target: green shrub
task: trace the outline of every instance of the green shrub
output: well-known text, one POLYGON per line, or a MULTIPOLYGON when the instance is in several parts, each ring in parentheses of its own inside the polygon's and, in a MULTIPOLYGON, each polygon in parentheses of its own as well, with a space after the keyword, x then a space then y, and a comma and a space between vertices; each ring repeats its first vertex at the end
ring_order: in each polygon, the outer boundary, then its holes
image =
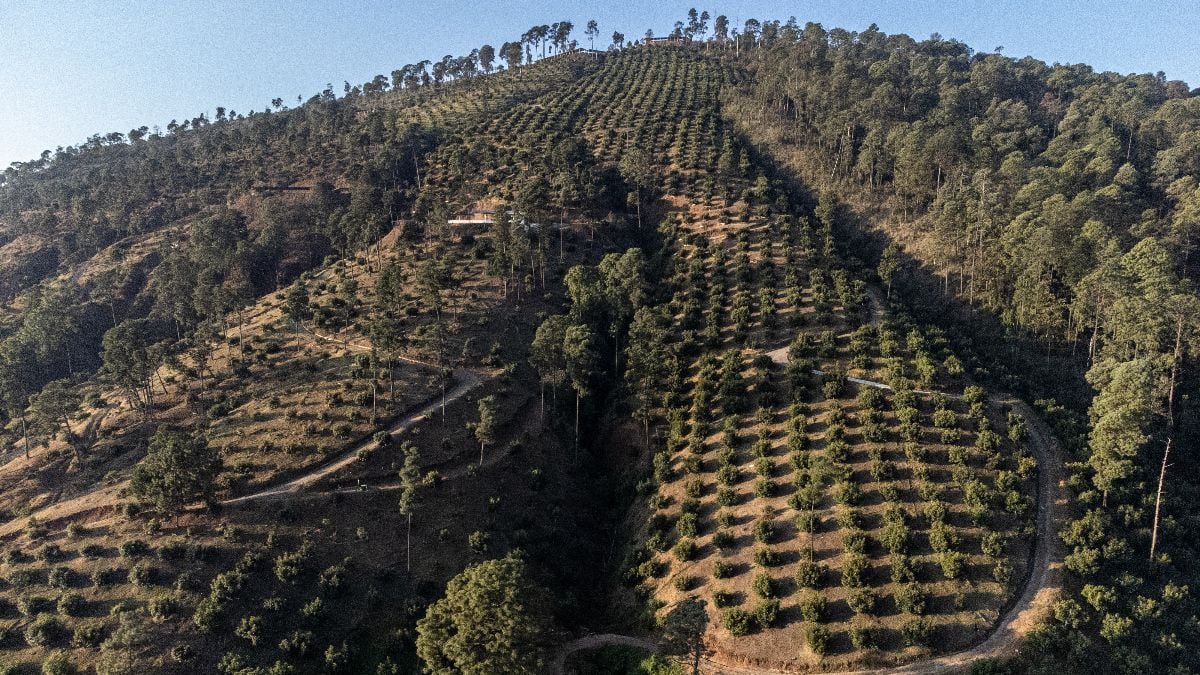
POLYGON ((692 537, 696 536, 698 528, 698 516, 694 513, 683 513, 676 522, 676 530, 681 537, 692 537))
POLYGON ((936 555, 944 577, 949 580, 957 579, 961 575, 966 556, 958 551, 945 551, 936 555))
POLYGON ((906 644, 913 646, 925 646, 929 644, 932 633, 932 627, 928 620, 923 618, 914 618, 904 624, 901 628, 901 632, 905 640, 906 644))
POLYGON ((848 553, 855 554, 865 553, 867 540, 867 536, 864 531, 856 529, 846 530, 842 538, 844 550, 848 553))
POLYGON ((830 634, 829 630, 823 626, 818 624, 814 624, 807 627, 805 634, 806 641, 810 650, 815 654, 819 656, 824 655, 827 651, 830 634))
POLYGON ((755 620, 753 616, 744 610, 737 608, 732 608, 724 611, 722 615, 722 625, 734 636, 743 636, 752 632, 756 628, 754 624, 755 620))
POLYGON ((768 545, 775 536, 776 530, 774 522, 769 520, 760 520, 755 524, 753 532, 755 540, 768 545))
POLYGON ((124 542, 117 548, 122 557, 130 558, 143 556, 150 552, 150 547, 145 541, 138 539, 132 539, 124 542))
POLYGON ((684 562, 692 560, 695 556, 697 552, 697 546, 693 540, 689 538, 681 538, 672 549, 672 551, 676 558, 684 562))
POLYGON ((903 612, 918 616, 925 614, 927 601, 927 595, 920 585, 916 583, 908 583, 901 586, 896 592, 895 598, 898 608, 903 612))
POLYGON ((736 568, 733 564, 720 560, 719 560, 714 563, 713 570, 713 578, 720 579, 731 577, 736 568))
POLYGON ((863 650, 872 648, 876 646, 875 631, 869 627, 856 624, 852 624, 848 630, 848 634, 852 647, 856 650, 863 650))
POLYGON ((714 604, 719 608, 724 608, 737 604, 738 597, 736 593, 727 590, 717 589, 719 590, 714 590, 713 595, 714 604))
POLYGON ((759 602, 754 611, 754 618, 759 627, 764 628, 768 628, 774 625, 778 617, 780 606, 780 600, 771 598, 773 599, 764 599, 759 602))
POLYGON ((849 588, 855 588, 863 585, 864 581, 863 577, 869 566, 868 562, 864 554, 853 553, 846 556, 842 566, 841 576, 842 586, 849 588))
POLYGON ((41 669, 42 675, 75 675, 79 672, 76 667, 70 660, 65 652, 60 651, 56 651, 47 656, 43 661, 41 669))
POLYGON ((720 530, 713 535, 713 543, 718 549, 727 550, 736 547, 736 538, 732 533, 727 530, 720 530))
POLYGON ((58 613, 65 616, 79 616, 84 612, 87 603, 82 596, 76 593, 67 593, 60 597, 57 604, 58 613))
POLYGON ((822 568, 819 563, 812 561, 801 561, 795 573, 795 580, 798 586, 805 588, 818 588, 821 584, 822 572, 822 568))
POLYGON ((42 596, 28 595, 23 594, 17 598, 16 605, 17 609, 23 616, 32 617, 54 610, 54 603, 49 599, 42 596))
POLYGON ((752 590, 758 597, 766 599, 772 598, 775 595, 773 582, 770 576, 764 572, 759 572, 754 578, 752 582, 752 590))
POLYGON ((739 494, 735 488, 725 486, 718 489, 717 496, 717 503, 721 506, 729 507, 736 506, 740 500, 739 494))
POLYGON ((146 614, 153 620, 157 622, 161 622, 165 621, 176 614, 178 610, 178 603, 170 597, 166 596, 159 596, 149 600, 146 605, 146 614))
POLYGON ((58 642, 65 638, 66 630, 60 620, 52 614, 41 612, 25 630, 24 636, 27 643, 32 646, 39 647, 49 646, 58 642))
POLYGON ((767 547, 762 547, 755 550, 754 555, 754 560, 757 565, 764 568, 777 566, 781 561, 781 556, 775 551, 767 547))
POLYGON ((876 593, 872 590, 868 588, 861 588, 848 593, 847 602, 852 611, 858 614, 868 615, 873 614, 876 606, 877 598, 876 593))
POLYGON ((827 600, 824 594, 818 591, 807 591, 802 597, 799 603, 800 612, 804 620, 811 622, 821 622, 824 618, 827 606, 827 600))
POLYGON ((71 640, 72 646, 79 648, 93 648, 99 646, 104 638, 104 626, 97 624, 86 624, 77 626, 74 630, 71 640))

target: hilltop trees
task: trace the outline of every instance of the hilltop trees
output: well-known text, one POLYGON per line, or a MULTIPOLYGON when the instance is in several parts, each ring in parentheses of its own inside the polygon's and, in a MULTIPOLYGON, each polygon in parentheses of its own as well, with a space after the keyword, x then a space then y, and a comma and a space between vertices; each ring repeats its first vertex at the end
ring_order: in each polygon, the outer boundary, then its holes
POLYGON ((594 49, 594 41, 600 32, 597 21, 593 19, 587 21, 585 33, 589 39, 589 48, 594 49))
POLYGON ((545 406, 545 388, 548 384, 554 392, 566 381, 567 365, 563 349, 565 334, 570 322, 566 315, 553 315, 546 318, 536 331, 530 351, 530 361, 539 374, 540 384, 540 415, 544 420, 545 406))
POLYGON ((484 459, 484 450, 487 445, 495 442, 498 422, 497 417, 498 408, 497 399, 493 394, 479 399, 478 408, 479 419, 474 428, 475 439, 480 443, 480 459, 479 466, 482 467, 484 459))
POLYGON ((63 432, 76 457, 80 458, 80 449, 70 425, 69 417, 77 411, 82 400, 82 396, 76 384, 67 379, 51 381, 36 395, 31 397, 29 411, 38 432, 51 437, 59 431, 63 432))
POLYGON ((400 496, 398 502, 399 510, 406 520, 406 571, 411 572, 411 537, 413 513, 418 502, 418 490, 421 486, 421 478, 419 466, 420 458, 419 451, 415 445, 410 442, 405 442, 401 447, 404 459, 402 467, 399 473, 400 485, 400 496))
POLYGON ((159 365, 159 350, 151 341, 153 331, 147 320, 126 319, 105 333, 103 339, 103 367, 105 374, 126 391, 131 407, 139 408, 148 412, 153 405, 153 395, 152 378, 159 365))
POLYGON ((140 500, 160 512, 170 514, 178 513, 186 504, 198 499, 210 500, 213 494, 215 478, 220 471, 222 463, 217 449, 209 445, 203 436, 190 429, 163 425, 158 428, 150 441, 146 458, 135 468, 130 484, 131 491, 140 500))
POLYGON ((574 324, 567 327, 563 335, 563 345, 562 352, 566 368, 567 377, 575 394, 575 444, 578 448, 580 421, 580 407, 582 399, 591 394, 594 377, 597 373, 599 358, 599 343, 595 332, 586 324, 574 324))
POLYGON ((646 151, 640 148, 632 148, 622 155, 618 167, 623 177, 634 189, 630 199, 636 207, 639 230, 642 225, 642 215, 643 193, 651 187, 655 176, 650 158, 646 151))
POLYGON ((525 562, 513 553, 505 558, 485 561, 471 566, 450 580, 444 597, 431 605, 417 625, 416 647, 427 672, 437 675, 490 675, 494 673, 537 675, 543 671, 546 640, 551 624, 544 590, 528 579, 525 562))

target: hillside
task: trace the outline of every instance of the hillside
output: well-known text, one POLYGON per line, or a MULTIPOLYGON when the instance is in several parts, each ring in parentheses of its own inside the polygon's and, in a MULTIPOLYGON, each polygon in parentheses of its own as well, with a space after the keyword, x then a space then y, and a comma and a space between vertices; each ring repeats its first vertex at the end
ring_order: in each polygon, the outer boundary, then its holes
POLYGON ((1182 84, 973 52, 962 43, 767 21, 731 26, 694 13, 671 38, 590 51, 572 47, 569 24, 535 27, 518 42, 419 65, 274 110, 104 136, 7 170, 0 186, 0 664, 10 672, 678 673, 879 672, 1193 672, 1197 624, 1192 433, 1197 302, 1192 244, 1196 99, 1182 84))

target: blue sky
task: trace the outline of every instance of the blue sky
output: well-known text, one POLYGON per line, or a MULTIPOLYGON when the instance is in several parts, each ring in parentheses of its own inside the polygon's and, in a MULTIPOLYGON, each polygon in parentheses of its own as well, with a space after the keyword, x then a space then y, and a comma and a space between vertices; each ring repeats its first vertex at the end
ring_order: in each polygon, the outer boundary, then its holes
POLYGON ((463 2, 213 0, 99 1, 0 0, 0 167, 36 157, 42 150, 81 142, 90 135, 189 118, 220 105, 241 112, 263 108, 277 95, 294 104, 297 94, 307 98, 331 82, 340 93, 342 81, 360 83, 410 61, 464 53, 481 44, 513 39, 531 25, 568 19, 576 23, 575 37, 584 43, 583 26, 590 17, 599 21, 602 37, 618 30, 633 38, 652 28, 661 35, 692 6, 738 20, 795 17, 858 31, 875 22, 883 31, 925 38, 934 32, 959 39, 982 51, 1004 46, 1006 56, 1032 55, 1049 62, 1086 62, 1103 71, 1158 72, 1200 87, 1200 55, 1191 32, 1200 24, 1200 4, 1188 1, 945 1, 915 0, 884 2, 835 0, 780 2, 740 0, 708 5, 662 0, 653 3, 509 1, 463 2))

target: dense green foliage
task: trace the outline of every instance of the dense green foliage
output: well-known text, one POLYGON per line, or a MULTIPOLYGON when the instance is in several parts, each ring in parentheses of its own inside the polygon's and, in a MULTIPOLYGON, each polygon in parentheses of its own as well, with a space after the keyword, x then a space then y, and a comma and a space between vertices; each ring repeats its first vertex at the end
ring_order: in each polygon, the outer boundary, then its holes
MULTIPOLYGON (((544 488, 547 467, 515 463, 528 494, 446 492, 426 460, 439 467, 458 456, 442 409, 439 441, 389 454, 389 434, 358 458, 396 486, 406 557, 373 562, 380 587, 402 588, 403 605, 382 610, 375 584, 347 604, 349 559, 317 563, 316 531, 338 550, 338 528, 322 521, 280 550, 273 531, 251 546, 222 524, 227 551, 125 540, 122 568, 95 567, 107 554, 94 542, 69 555, 88 563, 95 588, 162 586, 162 568, 142 559, 154 550, 177 584, 102 628, 82 596, 62 591, 81 581, 35 519, 21 533, 38 551, 4 555, 27 647, 99 649, 99 672, 134 671, 159 658, 154 637, 176 628, 205 635, 208 661, 226 672, 261 672, 295 662, 332 672, 415 667, 414 649, 430 672, 540 672, 558 626, 632 625, 664 597, 683 599, 661 613, 666 650, 697 663, 704 635, 740 636, 799 624, 812 655, 936 647, 968 602, 1004 604, 1035 513, 1026 419, 993 411, 977 381, 1032 395, 1067 447, 1074 514, 1059 536, 1067 550, 1065 596, 1015 661, 985 665, 996 672, 1192 672, 1200 670, 1196 456, 1200 282, 1200 99, 1182 83, 975 52, 961 42, 750 19, 742 27, 694 10, 669 33, 679 44, 633 47, 617 32, 607 54, 577 53, 570 22, 534 26, 517 40, 415 65, 287 105, 99 136, 5 170, 0 186, 0 395, 9 449, 66 442, 76 470, 87 465, 118 397, 136 414, 118 443, 138 449, 129 492, 163 517, 238 483, 200 427, 181 429, 157 420, 170 375, 196 384, 179 407, 214 424, 249 398, 208 391, 208 358, 225 346, 232 380, 267 379, 268 353, 243 340, 249 306, 274 295, 290 327, 357 330, 371 346, 347 361, 356 409, 336 424, 325 410, 304 423, 350 443, 385 384, 394 402, 395 368, 419 348, 442 376, 464 366, 495 369, 496 388, 469 401, 458 440, 478 473, 546 432, 565 494, 544 488), (441 499, 479 507, 453 555, 413 554, 412 540, 443 542, 447 515, 427 506, 441 499), (447 220, 480 202, 499 204, 484 231, 460 233, 447 220), (878 280, 888 318, 871 321, 866 282, 878 280), (325 640, 332 611, 355 616, 353 630, 325 640), (850 371, 887 382, 890 392, 850 383, 850 371), (373 629, 393 637, 383 658, 369 649, 373 629), (462 308, 495 288, 496 302, 473 315, 462 308), (509 519, 505 501, 524 499, 533 513, 509 519), (118 396, 82 395, 81 384, 108 387, 118 396), (553 607, 534 576, 562 596, 553 607), (786 366, 763 354, 786 345, 786 366), (343 275, 351 261, 367 284, 343 275)), ((198 657, 182 642, 169 660, 184 670, 198 657)), ((277 519, 293 524, 307 516, 284 508, 277 519)), ((656 660, 628 670, 669 670, 656 660)), ((48 668, 72 668, 60 653, 48 668)))

